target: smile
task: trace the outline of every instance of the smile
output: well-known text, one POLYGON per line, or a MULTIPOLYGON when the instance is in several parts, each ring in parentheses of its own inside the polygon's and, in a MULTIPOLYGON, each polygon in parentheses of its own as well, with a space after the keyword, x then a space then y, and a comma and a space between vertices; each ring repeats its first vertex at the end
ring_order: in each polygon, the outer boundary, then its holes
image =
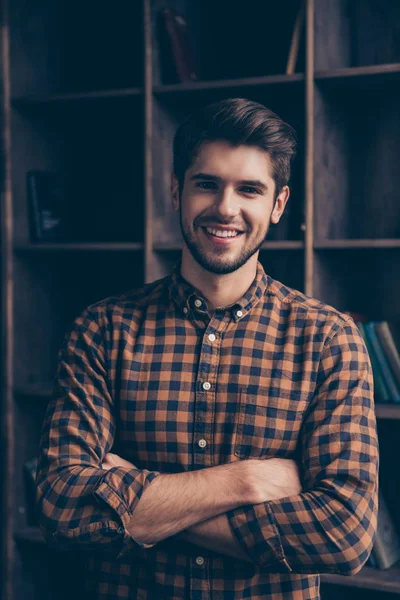
POLYGON ((241 234, 236 230, 220 230, 213 228, 205 227, 206 231, 211 235, 222 238, 235 237, 241 234))

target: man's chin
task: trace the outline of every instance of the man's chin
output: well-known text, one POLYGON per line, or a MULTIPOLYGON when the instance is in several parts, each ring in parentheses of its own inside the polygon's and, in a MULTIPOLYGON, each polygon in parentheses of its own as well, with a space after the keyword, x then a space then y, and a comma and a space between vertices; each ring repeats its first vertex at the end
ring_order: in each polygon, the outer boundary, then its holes
POLYGON ((207 271, 214 274, 221 275, 233 273, 243 266, 250 258, 241 256, 234 258, 222 257, 210 256, 204 253, 205 252, 199 253, 197 250, 189 249, 194 259, 207 271))

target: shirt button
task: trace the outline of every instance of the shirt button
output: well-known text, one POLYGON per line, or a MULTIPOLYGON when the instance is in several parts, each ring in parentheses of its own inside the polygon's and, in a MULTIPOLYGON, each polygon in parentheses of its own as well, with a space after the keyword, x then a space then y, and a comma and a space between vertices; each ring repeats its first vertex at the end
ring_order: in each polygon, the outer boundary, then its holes
POLYGON ((204 382, 202 385, 203 389, 207 391, 210 390, 211 386, 212 385, 208 382, 204 382))
POLYGON ((207 441, 204 439, 200 439, 198 442, 199 447, 201 448, 205 448, 207 445, 207 441))
POLYGON ((189 308, 185 307, 183 309, 184 314, 187 314, 188 313, 188 309, 189 308))
POLYGON ((236 313, 236 315, 239 319, 240 318, 243 316, 243 312, 240 310, 239 309, 236 313))
POLYGON ((194 303, 197 308, 200 308, 202 305, 202 301, 200 299, 196 299, 194 303))
POLYGON ((205 561, 205 560, 202 556, 198 556, 197 558, 196 556, 196 563, 199 565, 203 565, 205 561))
POLYGON ((209 334, 208 338, 210 342, 214 342, 216 339, 216 338, 215 334, 209 334))

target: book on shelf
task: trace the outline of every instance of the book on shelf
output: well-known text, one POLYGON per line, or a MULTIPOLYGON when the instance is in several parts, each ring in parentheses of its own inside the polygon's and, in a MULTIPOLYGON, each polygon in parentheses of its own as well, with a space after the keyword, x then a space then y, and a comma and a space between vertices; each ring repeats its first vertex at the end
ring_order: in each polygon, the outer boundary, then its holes
POLYGON ((398 386, 390 368, 389 363, 375 328, 375 321, 370 321, 364 325, 366 335, 369 340, 382 374, 384 382, 387 387, 390 397, 390 401, 397 403, 400 403, 400 386, 398 386))
POLYGON ((375 399, 377 403, 400 403, 400 359, 398 350, 390 327, 388 321, 374 321, 370 320, 363 314, 352 312, 345 312, 350 315, 356 323, 363 337, 370 357, 374 379, 374 385, 375 399))
POLYGON ((67 206, 65 188, 60 176, 56 173, 45 171, 35 170, 27 171, 26 180, 26 185, 28 205, 30 236, 31 243, 55 242, 66 241, 67 235, 67 206))
POLYGON ((300 42, 302 33, 304 28, 305 14, 305 0, 301 0, 300 6, 298 11, 294 25, 291 41, 286 69, 286 75, 292 75, 295 71, 299 53, 300 42))
POLYGON ((199 63, 194 47, 192 34, 189 29, 187 21, 183 16, 173 9, 165 7, 160 10, 158 14, 158 36, 161 76, 163 83, 168 84, 196 81, 200 80, 199 63))
POLYGON ((30 459, 25 461, 23 465, 24 476, 25 486, 26 508, 26 513, 28 527, 29 526, 37 525, 37 521, 35 512, 36 494, 36 475, 38 464, 38 457, 34 457, 30 459))
POLYGON ((384 380, 383 375, 381 372, 380 366, 377 360, 374 350, 371 345, 369 338, 367 336, 365 329, 365 323, 360 321, 355 321, 358 327, 363 338, 369 355, 372 368, 374 383, 374 395, 376 403, 387 403, 391 400, 389 392, 384 380))
POLYGON ((374 560, 378 569, 388 569, 400 560, 400 540, 395 528, 394 524, 381 491, 379 491, 377 525, 372 552, 374 560))
POLYGON ((375 324, 376 333, 382 346, 392 372, 398 386, 400 386, 400 356, 397 348, 389 325, 387 321, 376 321, 375 324))

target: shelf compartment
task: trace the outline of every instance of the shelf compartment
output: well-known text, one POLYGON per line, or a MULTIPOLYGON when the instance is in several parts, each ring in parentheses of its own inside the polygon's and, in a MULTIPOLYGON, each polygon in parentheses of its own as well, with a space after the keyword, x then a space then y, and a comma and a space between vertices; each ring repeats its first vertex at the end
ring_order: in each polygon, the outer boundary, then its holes
POLYGON ((329 244, 350 240, 348 247, 366 243, 380 247, 392 244, 397 245, 400 238, 400 206, 398 196, 398 189, 400 185, 400 172, 398 168, 398 156, 400 152, 400 115, 395 91, 385 94, 379 89, 371 89, 363 95, 361 111, 359 94, 347 93, 341 88, 320 89, 315 91, 315 110, 316 114, 314 182, 315 198, 315 238, 329 244))
POLYGON ((63 241, 78 244, 90 243, 94 244, 143 242, 144 205, 143 148, 143 120, 142 110, 132 110, 132 100, 120 99, 112 111, 106 101, 93 103, 86 102, 70 103, 68 109, 40 110, 33 116, 15 110, 13 117, 16 130, 14 152, 21 157, 16 163, 14 177, 14 200, 15 206, 14 241, 17 246, 24 245, 29 241, 30 222, 29 218, 26 177, 28 171, 50 172, 58 175, 60 182, 63 211, 61 217, 66 226, 63 241))
POLYGON ((118 10, 111 11, 106 3, 101 3, 91 0, 79 5, 79 19, 74 5, 66 0, 55 3, 48 0, 39 3, 17 2, 10 5, 9 17, 13 64, 18 67, 11 70, 12 83, 11 87, 18 96, 72 92, 85 92, 89 90, 107 90, 136 87, 143 85, 144 46, 143 41, 143 3, 123 0, 118 5, 118 10))
MULTIPOLYGON (((259 77, 267 73, 271 75, 281 74, 285 72, 294 25, 300 6, 300 0, 288 0, 284 3, 267 4, 252 0, 248 0, 245 11, 240 4, 233 3, 229 0, 220 0, 216 3, 212 0, 192 0, 184 2, 180 0, 151 0, 152 18, 153 75, 155 85, 177 83, 177 74, 168 60, 169 44, 160 10, 167 8, 174 10, 186 20, 196 65, 195 69, 199 78, 204 82, 259 77), (272 23, 280 23, 279 28, 270 28, 269 35, 265 36, 265 21, 272 23), (229 25, 227 28, 227 15, 229 15, 229 25)), ((298 72, 304 71, 304 36, 302 36, 297 67, 298 72)))

